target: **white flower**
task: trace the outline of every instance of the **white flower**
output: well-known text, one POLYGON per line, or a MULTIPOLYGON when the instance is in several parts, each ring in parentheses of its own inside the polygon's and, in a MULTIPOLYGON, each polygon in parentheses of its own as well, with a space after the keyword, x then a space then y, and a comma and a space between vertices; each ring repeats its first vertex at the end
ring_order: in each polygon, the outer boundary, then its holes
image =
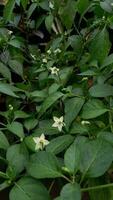
POLYGON ((111 3, 112 8, 113 7, 113 3, 111 3))
POLYGON ((105 20, 105 16, 103 16, 102 19, 105 20))
POLYGON ((42 62, 45 63, 47 63, 47 59, 45 58, 43 58, 42 62))
POLYGON ((8 30, 8 34, 11 35, 13 32, 14 31, 8 30))
POLYGON ((47 52, 50 56, 51 53, 51 50, 49 49, 48 48, 47 52))
POLYGON ((40 150, 38 149, 43 150, 44 147, 49 144, 49 141, 45 139, 45 135, 43 134, 42 133, 40 137, 33 137, 33 139, 36 145, 35 148, 35 150, 40 150))
POLYGON ((9 106, 9 110, 12 111, 14 109, 12 105, 11 104, 7 105, 9 106))
POLYGON ((81 124, 84 125, 89 125, 91 123, 88 121, 81 121, 81 124))
POLYGON ((61 53, 61 49, 58 48, 55 50, 54 51, 55 54, 60 53, 61 53))
POLYGON ((88 77, 84 77, 83 76, 82 81, 88 80, 88 77))
POLYGON ((30 54, 33 59, 36 60, 36 56, 32 54, 30 54))
POLYGON ((60 68, 55 67, 51 67, 50 70, 51 70, 51 74, 56 75, 58 75, 59 69, 60 68))
POLYGON ((51 126, 53 127, 57 127, 60 132, 62 131, 63 126, 65 126, 65 124, 63 120, 63 116, 62 116, 59 118, 58 118, 54 116, 53 118, 54 122, 55 123, 51 126))
POLYGON ((49 2, 49 7, 50 9, 54 9, 54 4, 51 2, 49 2))

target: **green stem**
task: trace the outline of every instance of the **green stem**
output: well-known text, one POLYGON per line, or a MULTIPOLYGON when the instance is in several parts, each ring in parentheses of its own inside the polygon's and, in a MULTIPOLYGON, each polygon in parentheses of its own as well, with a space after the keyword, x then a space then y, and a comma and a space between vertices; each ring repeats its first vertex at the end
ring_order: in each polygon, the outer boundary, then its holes
POLYGON ((92 190, 97 190, 105 188, 113 187, 113 183, 109 183, 111 184, 108 184, 96 186, 86 188, 82 188, 81 190, 82 192, 86 192, 92 190))
POLYGON ((61 176, 70 183, 73 183, 69 178, 64 175, 61 176))
POLYGON ((9 187, 10 186, 6 180, 5 183, 4 181, 1 185, 0 183, 0 191, 1 191, 9 187))

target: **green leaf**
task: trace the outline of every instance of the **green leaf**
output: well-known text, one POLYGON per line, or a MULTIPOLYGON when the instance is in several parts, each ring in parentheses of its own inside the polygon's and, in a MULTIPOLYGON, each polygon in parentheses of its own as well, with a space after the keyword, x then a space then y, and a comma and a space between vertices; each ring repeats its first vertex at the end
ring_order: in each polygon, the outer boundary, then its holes
POLYGON ((80 0, 78 0, 77 5, 78 12, 81 14, 83 14, 89 6, 90 4, 89 0, 84 0, 86 1, 80 0))
POLYGON ((22 144, 16 144, 9 147, 7 151, 6 158, 8 160, 9 164, 9 166, 11 166, 14 170, 16 174, 18 174, 22 172, 26 166, 29 158, 29 155, 27 150, 24 144, 20 143, 22 144))
POLYGON ((1 83, 0 81, 0 93, 2 93, 16 98, 18 97, 14 92, 14 88, 9 84, 5 83, 1 83))
POLYGON ((29 131, 35 128, 38 123, 38 120, 34 118, 29 118, 25 120, 24 123, 25 128, 29 131))
POLYGON ((65 136, 61 136, 57 137, 50 141, 51 142, 47 145, 46 150, 47 151, 52 153, 57 154, 61 152, 67 148, 73 141, 74 138, 70 135, 63 135, 65 136))
POLYGON ((81 196, 80 186, 76 183, 72 184, 69 183, 65 185, 61 191, 61 194, 60 195, 62 200, 76 200, 74 199, 78 200, 81 200, 82 197, 81 196))
POLYGON ((25 10, 29 1, 30 0, 21 0, 21 3, 24 9, 25 10))
POLYGON ((89 99, 83 107, 82 113, 81 117, 84 119, 90 119, 95 118, 103 114, 108 111, 110 111, 106 108, 105 107, 102 101, 101 101, 97 99, 90 99, 90 101, 89 99))
POLYGON ((64 155, 64 161, 65 165, 69 171, 73 174, 76 173, 79 167, 80 159, 80 152, 78 148, 76 143, 74 142, 67 150, 64 155))
POLYGON ((105 131, 101 131, 103 132, 98 133, 98 138, 102 138, 104 140, 108 142, 113 146, 113 133, 105 131))
POLYGON ((9 143, 5 135, 5 133, 4 135, 2 131, 0 131, 0 149, 8 150, 6 149, 9 147, 9 143))
POLYGON ((27 12, 27 19, 29 19, 35 10, 37 6, 37 3, 32 3, 29 8, 27 12))
POLYGON ((54 92, 56 93, 53 93, 47 97, 45 101, 43 103, 39 112, 39 117, 41 117, 46 111, 51 105, 52 107, 52 103, 53 105, 57 100, 63 96, 63 93, 59 92, 54 92))
POLYGON ((67 128, 69 128, 69 127, 73 121, 74 120, 75 120, 81 109, 84 103, 84 99, 83 98, 75 97, 73 98, 69 98, 71 99, 66 100, 65 105, 65 123, 67 128))
POLYGON ((113 64, 113 54, 111 54, 107 57, 106 57, 101 66, 101 70, 102 69, 112 64, 113 64))
POLYGON ((12 0, 8 1, 5 7, 4 12, 4 16, 5 22, 10 21, 12 16, 13 11, 15 4, 16 1, 15 0, 12 0))
MULTIPOLYGON (((111 200, 113 199, 112 196, 113 198, 113 191, 112 187, 110 188, 111 187, 107 188, 99 189, 98 192, 95 190, 90 190, 89 192, 90 200, 96 200, 94 199, 99 200, 101 199, 104 200, 108 199, 111 200)), ((106 180, 103 180, 106 178, 102 177, 103 178, 100 177, 95 179, 91 179, 87 182, 89 182, 90 187, 98 186, 101 185, 106 184, 106 180)))
POLYGON ((111 44, 109 40, 109 36, 107 30, 104 28, 103 30, 98 32, 91 42, 89 46, 89 50, 91 55, 91 59, 93 60, 97 60, 100 64, 102 64, 105 58, 105 56, 106 58, 108 54, 111 46, 111 44))
POLYGON ((107 142, 104 140, 100 139, 96 139, 92 141, 89 141, 85 142, 83 146, 81 147, 80 152, 81 156, 79 157, 81 158, 80 163, 80 170, 83 174, 82 180, 85 176, 90 177, 98 177, 102 175, 107 171, 111 164, 113 160, 113 149, 111 145, 107 142))
POLYGON ((83 134, 88 133, 88 127, 84 125, 82 125, 82 124, 77 122, 73 122, 72 126, 70 130, 70 134, 83 134))
POLYGON ((48 31, 51 32, 51 30, 53 22, 53 15, 48 15, 45 19, 45 24, 48 31))
POLYGON ((57 161, 56 157, 52 154, 48 152, 40 151, 39 152, 32 155, 30 159, 29 163, 27 167, 27 171, 29 175, 35 178, 39 179, 48 178, 52 178, 61 177, 62 175, 59 169, 58 161, 57 161))
POLYGON ((24 112, 25 111, 18 110, 16 111, 14 111, 14 119, 22 118, 25 119, 23 118, 28 118, 29 116, 30 115, 24 112))
POLYGON ((21 138, 24 138, 24 132, 22 124, 19 122, 13 121, 15 122, 11 122, 13 123, 7 125, 7 129, 14 134, 21 138))
POLYGON ((19 199, 24 200, 50 200, 49 194, 48 194, 47 190, 43 184, 36 180, 29 177, 25 177, 21 178, 18 182, 17 181, 15 185, 10 192, 9 197, 10 200, 21 200, 19 199))
POLYGON ((65 6, 61 7, 59 11, 59 12, 61 19, 62 22, 68 30, 69 29, 71 28, 74 21, 75 16, 76 12, 76 2, 73 0, 68 0, 65 6), (72 12, 69 12, 70 11, 72 12))
POLYGON ((97 84, 93 86, 89 89, 89 91, 90 95, 94 97, 104 97, 113 96, 113 86, 112 86, 108 84, 97 84))
POLYGON ((8 81, 9 80, 10 83, 11 81, 11 73, 8 67, 1 62, 0 63, 0 72, 4 78, 5 77, 8 81))
POLYGON ((105 11, 109 13, 112 13, 113 12, 112 8, 113 7, 109 4, 112 3, 112 0, 110 1, 103 1, 105 2, 101 1, 100 4, 101 8, 105 11))
POLYGON ((28 136, 26 137, 25 137, 24 141, 26 145, 31 151, 36 152, 35 145, 36 147, 36 145, 33 139, 33 136, 28 136))
POLYGON ((10 68, 17 74, 21 76, 22 78, 23 76, 23 67, 21 63, 19 61, 15 60, 10 60, 9 63, 10 68))

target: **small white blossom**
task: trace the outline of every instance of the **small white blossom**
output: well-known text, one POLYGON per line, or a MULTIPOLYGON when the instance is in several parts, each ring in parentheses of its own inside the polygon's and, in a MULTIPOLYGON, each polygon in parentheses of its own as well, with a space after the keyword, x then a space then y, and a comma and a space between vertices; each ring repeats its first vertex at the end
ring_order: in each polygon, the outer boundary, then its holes
POLYGON ((82 81, 88 80, 88 77, 84 77, 83 76, 82 81))
POLYGON ((51 2, 49 2, 49 7, 50 9, 54 9, 54 4, 51 2))
POLYGON ((50 70, 51 70, 51 74, 56 75, 58 75, 59 69, 60 68, 55 67, 51 67, 50 70))
POLYGON ((113 7, 113 3, 111 3, 112 8, 113 7))
POLYGON ((51 50, 49 49, 48 48, 47 52, 50 56, 51 53, 51 50))
POLYGON ((43 148, 49 144, 49 141, 45 139, 45 135, 43 134, 42 133, 40 137, 33 137, 33 139, 36 145, 35 148, 35 150, 40 150, 38 149, 43 150, 43 148))
POLYGON ((30 54, 33 59, 36 60, 36 56, 32 54, 30 54))
POLYGON ((61 133, 63 126, 65 126, 65 124, 63 120, 63 116, 62 116, 59 118, 58 118, 54 116, 53 118, 54 122, 52 126, 53 127, 59 128, 58 129, 61 133))
POLYGON ((12 105, 10 103, 9 105, 9 110, 12 111, 14 109, 12 105))
POLYGON ((91 123, 88 121, 81 121, 81 124, 84 125, 89 125, 91 123))
POLYGON ((43 58, 42 62, 45 63, 47 63, 47 59, 45 58, 43 58))
POLYGON ((105 16, 103 16, 102 19, 105 20, 105 16))
POLYGON ((58 48, 55 50, 54 51, 55 54, 60 53, 61 53, 61 49, 58 48))
POLYGON ((8 29, 8 33, 10 36, 13 32, 9 30, 8 29))

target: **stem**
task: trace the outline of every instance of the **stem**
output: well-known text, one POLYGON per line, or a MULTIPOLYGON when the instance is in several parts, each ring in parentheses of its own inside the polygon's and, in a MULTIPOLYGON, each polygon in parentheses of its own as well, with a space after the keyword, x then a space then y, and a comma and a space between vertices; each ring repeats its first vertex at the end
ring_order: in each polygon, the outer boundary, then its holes
POLYGON ((0 183, 0 191, 1 191, 9 187, 11 185, 7 184, 9 183, 5 181, 5 183, 4 181, 1 185, 0 183))
POLYGON ((105 188, 113 187, 113 183, 109 183, 111 184, 108 184, 96 186, 86 188, 82 188, 81 191, 84 192, 92 190, 97 190, 105 188))
POLYGON ((73 183, 69 178, 64 175, 61 176, 70 183, 72 184, 73 183))
MULTIPOLYGON (((113 132, 113 123, 112 119, 113 121, 112 114, 112 110, 110 110, 109 113, 109 122, 111 130, 112 134, 113 132)), ((112 98, 110 96, 109 103, 110 109, 112 105, 112 98)))
POLYGON ((49 193, 50 193, 55 182, 55 180, 53 180, 49 188, 49 193))

